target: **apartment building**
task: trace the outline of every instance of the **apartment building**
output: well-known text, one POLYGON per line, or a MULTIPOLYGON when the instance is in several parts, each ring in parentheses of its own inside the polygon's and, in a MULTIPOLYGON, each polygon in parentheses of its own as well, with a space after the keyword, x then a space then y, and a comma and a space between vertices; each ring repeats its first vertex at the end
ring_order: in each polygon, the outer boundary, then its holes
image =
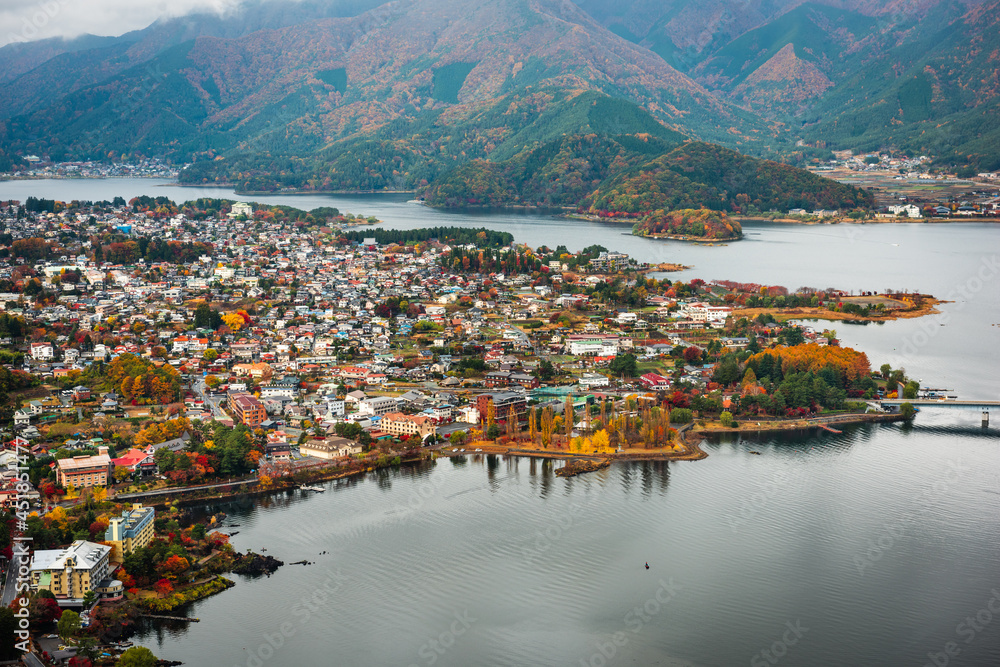
POLYGON ((107 447, 98 447, 98 455, 83 455, 57 460, 57 482, 64 487, 72 486, 77 487, 106 486, 112 478, 113 464, 109 456, 107 447))
POLYGON ((436 433, 437 429, 430 417, 423 415, 407 415, 400 412, 386 413, 379 425, 380 429, 393 435, 416 435, 422 438, 436 433))
POLYGON ((103 540, 112 547, 111 559, 116 562, 123 562, 124 558, 135 550, 147 545, 154 538, 154 528, 155 510, 151 507, 145 507, 141 504, 135 503, 130 510, 125 510, 120 517, 111 518, 103 540))
POLYGON ((241 423, 251 428, 255 428, 267 419, 266 411, 262 403, 251 395, 244 393, 228 393, 227 405, 234 418, 241 423))
POLYGON ((81 600, 91 590, 112 588, 109 580, 111 547, 83 540, 76 540, 69 547, 61 549, 34 551, 30 568, 30 583, 33 590, 49 590, 57 599, 68 600, 81 600))

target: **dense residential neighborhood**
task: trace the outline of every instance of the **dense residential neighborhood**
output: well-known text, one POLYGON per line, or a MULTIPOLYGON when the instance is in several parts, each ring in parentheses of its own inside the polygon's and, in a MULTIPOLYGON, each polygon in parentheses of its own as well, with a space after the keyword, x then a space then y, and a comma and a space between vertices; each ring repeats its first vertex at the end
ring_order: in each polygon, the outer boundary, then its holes
POLYGON ((243 490, 323 489, 306 483, 490 448, 547 455, 702 456, 678 435, 696 421, 731 428, 742 418, 789 420, 867 409, 865 401, 917 391, 901 370, 871 371, 866 355, 839 346, 836 333, 786 321, 807 312, 834 319, 887 319, 934 303, 922 294, 800 290, 732 281, 670 280, 671 266, 646 266, 615 250, 593 245, 579 252, 515 244, 509 233, 467 228, 383 230, 372 220, 331 209, 301 210, 204 199, 179 205, 165 198, 140 197, 127 202, 4 202, 0 207, 5 247, 0 262, 0 375, 6 469, 0 481, 0 502, 19 515, 33 546, 30 588, 52 614, 79 608, 83 622, 100 624, 123 609, 166 610, 231 586, 219 573, 266 566, 257 555, 234 556, 221 533, 179 521, 172 499, 243 490))

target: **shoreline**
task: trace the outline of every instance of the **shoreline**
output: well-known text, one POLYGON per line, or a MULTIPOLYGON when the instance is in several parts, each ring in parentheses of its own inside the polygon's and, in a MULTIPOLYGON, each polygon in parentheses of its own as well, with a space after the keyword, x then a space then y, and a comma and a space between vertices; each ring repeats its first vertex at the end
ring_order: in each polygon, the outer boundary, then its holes
POLYGON ((807 225, 809 226, 847 224, 857 225, 876 224, 880 225, 891 224, 958 224, 979 222, 986 223, 1000 223, 1000 217, 976 217, 970 216, 958 218, 884 218, 862 219, 858 220, 840 216, 827 218, 805 219, 782 217, 775 218, 760 216, 748 216, 732 215, 731 218, 738 221, 742 224, 746 222, 771 222, 785 224, 807 225))
MULTIPOLYGON (((210 492, 206 495, 198 495, 199 490, 179 489, 173 494, 167 489, 163 489, 164 493, 157 496, 155 502, 148 500, 142 504, 157 508, 175 506, 182 507, 212 502, 225 502, 241 498, 261 496, 295 489, 304 484, 337 480, 365 474, 380 469, 380 466, 365 466, 346 470, 335 468, 320 468, 310 471, 300 471, 303 478, 295 480, 292 476, 277 478, 267 487, 262 488, 259 484, 236 490, 222 490, 217 493, 210 492)), ((421 456, 402 459, 399 466, 410 465, 430 460, 422 451, 421 456)))
POLYGON ((741 422, 739 426, 728 428, 719 426, 710 428, 704 427, 700 430, 694 431, 692 435, 706 438, 713 435, 772 434, 807 431, 827 427, 845 426, 869 423, 891 423, 905 421, 903 415, 896 413, 850 413, 843 415, 785 421, 765 418, 759 422, 761 426, 751 425, 747 422, 741 422))
MULTIPOLYGON (((437 458, 454 458, 478 455, 512 456, 545 460, 580 461, 699 461, 709 456, 700 446, 702 439, 717 434, 758 434, 781 433, 812 430, 825 426, 870 423, 887 423, 905 421, 901 414, 867 413, 850 413, 824 417, 790 420, 763 419, 758 427, 749 420, 734 428, 716 426, 717 422, 711 422, 711 427, 701 427, 691 424, 681 428, 678 432, 679 449, 667 451, 661 448, 630 448, 622 451, 581 453, 564 450, 531 447, 531 443, 500 444, 485 442, 478 443, 480 451, 453 451, 451 446, 430 450, 431 458, 425 455, 401 460, 400 467, 431 461, 437 458)), ((279 478, 266 488, 258 486, 249 489, 229 490, 203 495, 179 488, 176 493, 166 493, 143 504, 156 508, 181 507, 218 502, 226 502, 242 498, 263 496, 296 489, 303 484, 338 480, 362 475, 380 469, 374 465, 358 469, 318 471, 306 474, 306 479, 279 478)))
POLYGON ((818 320, 856 322, 884 322, 905 319, 915 319, 929 315, 940 314, 937 306, 949 302, 927 295, 921 295, 923 300, 920 306, 908 309, 887 310, 881 315, 871 312, 867 315, 835 311, 831 311, 821 307, 801 307, 788 309, 770 308, 740 308, 733 311, 732 316, 752 320, 762 313, 772 315, 776 321, 781 322, 792 320, 818 320))

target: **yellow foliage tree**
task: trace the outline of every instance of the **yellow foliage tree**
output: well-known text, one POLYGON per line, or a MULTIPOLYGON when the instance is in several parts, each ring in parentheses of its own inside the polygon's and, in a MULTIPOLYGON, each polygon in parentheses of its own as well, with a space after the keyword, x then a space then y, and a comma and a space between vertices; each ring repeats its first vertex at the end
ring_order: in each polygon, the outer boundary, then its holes
POLYGON ((594 433, 591 442, 595 450, 599 452, 606 451, 611 451, 610 438, 606 430, 600 429, 594 433))
POLYGON ((243 317, 236 313, 227 313, 222 315, 223 322, 233 331, 239 331, 245 324, 243 317))

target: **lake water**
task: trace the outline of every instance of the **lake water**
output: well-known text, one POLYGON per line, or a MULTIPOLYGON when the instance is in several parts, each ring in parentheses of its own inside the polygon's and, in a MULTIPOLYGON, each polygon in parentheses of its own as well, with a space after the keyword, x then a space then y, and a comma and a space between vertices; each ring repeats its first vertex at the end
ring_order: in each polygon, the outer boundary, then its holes
MULTIPOLYGON (((157 626, 140 637, 158 656, 195 665, 737 665, 1000 665, 1000 440, 996 427, 981 429, 979 413, 926 409, 911 427, 875 425, 847 428, 844 433, 708 444, 708 460, 672 464, 617 464, 605 471, 569 480, 555 478, 547 465, 522 459, 450 461, 328 485, 326 494, 286 496, 224 507, 240 526, 233 542, 238 549, 264 549, 287 562, 310 559, 315 565, 286 565, 269 579, 240 579, 236 588, 192 606, 190 613, 203 621, 183 628, 157 626)), ((628 253, 640 261, 682 263, 694 267, 671 278, 728 279, 789 286, 916 290, 949 299, 938 316, 866 326, 831 323, 845 344, 868 352, 873 364, 904 365, 912 376, 967 398, 997 400, 1000 338, 1000 227, 986 224, 939 224, 803 226, 762 223, 745 224, 746 240, 715 247, 634 238, 622 225, 589 223, 530 213, 446 213, 406 202, 406 196, 303 196, 239 197, 224 189, 164 187, 156 181, 124 180, 0 182, 0 198, 102 199, 163 194, 177 201, 207 196, 287 204, 307 209, 324 206, 377 216, 389 227, 483 226, 510 231, 517 241, 578 249, 596 243, 628 253)))

